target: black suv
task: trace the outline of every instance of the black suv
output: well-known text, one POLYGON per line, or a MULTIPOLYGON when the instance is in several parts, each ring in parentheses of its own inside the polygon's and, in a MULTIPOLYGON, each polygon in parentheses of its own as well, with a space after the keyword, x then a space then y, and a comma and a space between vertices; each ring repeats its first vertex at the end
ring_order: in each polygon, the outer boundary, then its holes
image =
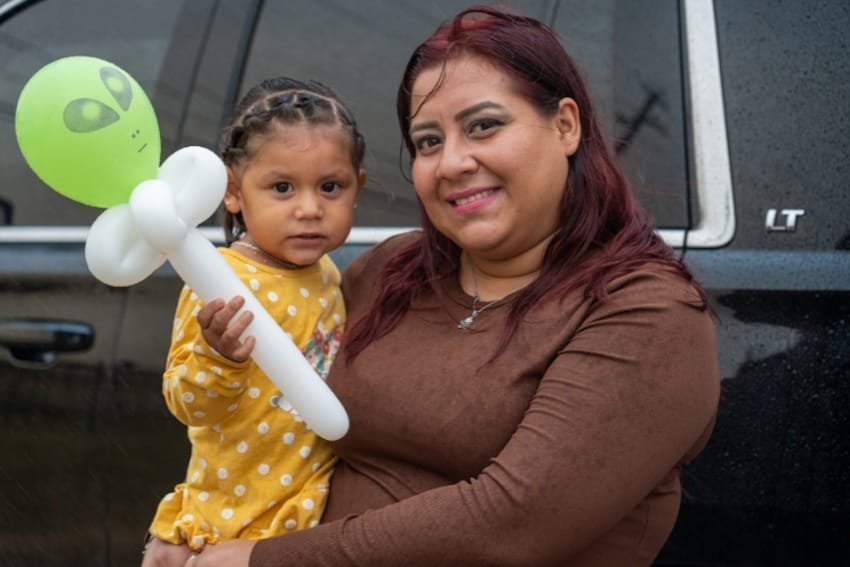
MULTIPOLYGON (((679 522, 657 565, 847 565, 850 536, 850 164, 850 4, 844 0, 797 2, 781 0, 543 0, 506 2, 553 25, 589 80, 612 145, 664 238, 681 253, 707 288, 718 320, 723 396, 715 434, 705 452, 684 471, 685 494, 679 522)), ((111 61, 131 74, 144 88, 158 113, 164 158, 187 144, 215 147, 218 130, 237 97, 262 77, 281 75, 318 79, 334 86, 352 107, 367 137, 369 178, 349 243, 334 255, 342 266, 372 243, 417 224, 415 197, 404 175, 394 109, 394 92, 409 53, 439 23, 470 2, 453 0, 327 1, 125 0, 0 0, 0 348, 5 356, 0 363, 0 565, 136 565, 143 535, 160 497, 182 476, 189 451, 184 429, 165 410, 160 379, 181 281, 167 265, 139 284, 120 289, 99 283, 86 269, 82 248, 90 225, 101 210, 74 203, 44 186, 24 163, 14 136, 14 111, 22 86, 42 65, 67 55, 90 55, 111 61)), ((222 237, 212 218, 202 230, 215 242, 222 237)))

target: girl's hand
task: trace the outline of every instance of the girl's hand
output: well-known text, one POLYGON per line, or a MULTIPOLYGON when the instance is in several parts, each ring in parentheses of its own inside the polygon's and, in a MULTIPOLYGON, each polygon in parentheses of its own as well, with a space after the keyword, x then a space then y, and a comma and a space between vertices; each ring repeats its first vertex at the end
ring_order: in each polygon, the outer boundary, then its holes
POLYGON ((187 545, 178 545, 165 542, 153 536, 145 546, 142 563, 142 567, 183 567, 191 556, 192 552, 187 545))
POLYGON ((253 319, 253 313, 246 311, 234 319, 236 314, 246 301, 240 296, 236 296, 226 303, 220 298, 207 303, 197 314, 197 319, 202 331, 202 334, 208 345, 224 356, 236 362, 243 362, 248 359, 255 346, 255 338, 251 336, 245 338, 244 342, 239 338, 253 319))
POLYGON ((245 540, 239 539, 220 543, 215 545, 207 545, 200 554, 191 555, 182 567, 248 567, 251 553, 255 542, 251 540, 245 540))

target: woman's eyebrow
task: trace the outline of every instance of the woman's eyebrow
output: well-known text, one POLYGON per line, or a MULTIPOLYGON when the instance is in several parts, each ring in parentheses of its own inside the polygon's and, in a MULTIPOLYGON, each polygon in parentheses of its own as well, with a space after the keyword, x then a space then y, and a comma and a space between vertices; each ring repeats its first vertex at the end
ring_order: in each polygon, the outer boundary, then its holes
POLYGON ((501 109, 503 107, 499 104, 491 101, 482 101, 456 113, 454 117, 456 122, 460 122, 470 115, 474 114, 482 110, 493 108, 501 109))
MULTIPOLYGON (((454 120, 457 122, 461 122, 469 116, 483 110, 491 108, 502 109, 502 105, 492 101, 482 101, 460 111, 454 115, 454 120)), ((409 132, 411 134, 419 130, 435 128, 438 126, 437 121, 427 121, 411 125, 409 132)))

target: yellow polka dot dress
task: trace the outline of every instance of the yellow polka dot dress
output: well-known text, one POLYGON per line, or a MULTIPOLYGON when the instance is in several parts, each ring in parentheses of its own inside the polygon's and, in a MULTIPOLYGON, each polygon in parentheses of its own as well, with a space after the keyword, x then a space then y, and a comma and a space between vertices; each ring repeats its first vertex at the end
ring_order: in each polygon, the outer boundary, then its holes
MULTIPOLYGON (((185 480, 161 500, 149 531, 158 538, 173 543, 187 543, 194 550, 202 549, 204 545, 237 538, 258 539, 312 526, 319 522, 326 502, 328 485, 335 460, 328 443, 309 430, 282 394, 251 359, 238 364, 216 353, 205 343, 195 316, 203 303, 190 289, 184 287, 177 305, 170 352, 163 378, 163 393, 169 410, 188 427, 191 455, 185 480)), ((251 262, 234 250, 223 248, 219 251, 268 312, 275 318, 324 379, 338 347, 345 321, 339 271, 327 255, 313 266, 297 270, 279 270, 251 262)))

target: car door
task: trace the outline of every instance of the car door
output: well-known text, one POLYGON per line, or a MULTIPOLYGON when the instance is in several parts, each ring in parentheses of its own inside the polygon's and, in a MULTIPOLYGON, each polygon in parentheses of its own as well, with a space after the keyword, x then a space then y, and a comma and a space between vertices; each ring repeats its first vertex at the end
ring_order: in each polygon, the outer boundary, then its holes
MULTIPOLYGON (((140 3, 83 0, 72 2, 0 2, 0 214, 0 433, 0 565, 136 565, 147 525, 158 501, 180 477, 188 455, 184 429, 166 412, 161 395, 161 375, 176 299, 182 283, 166 265, 134 287, 112 287, 99 282, 89 273, 82 253, 89 227, 101 210, 79 204, 49 189, 26 165, 16 143, 14 117, 18 96, 27 80, 45 64, 65 56, 90 55, 116 64, 139 82, 155 108, 162 138, 162 159, 186 142, 187 120, 210 120, 212 129, 219 126, 225 111, 223 99, 212 97, 198 88, 198 77, 211 62, 228 67, 215 79, 224 81, 223 93, 236 75, 240 41, 249 31, 257 3, 225 3, 208 0, 158 0, 140 3), (198 112, 188 117, 189 106, 198 112)), ((215 146, 215 136, 203 140, 206 146, 215 146)))
POLYGON ((735 218, 733 237, 724 248, 688 251, 688 259, 708 289, 717 320, 722 380, 722 401, 715 431, 705 451, 684 471, 688 497, 663 558, 671 564, 748 565, 839 565, 847 562, 846 541, 850 533, 850 284, 850 193, 846 190, 850 172, 850 113, 847 108, 850 84, 847 80, 850 18, 850 4, 841 0, 817 2, 783 2, 716 0, 713 5, 722 88, 711 95, 722 104, 735 218))
MULTIPOLYGON (((41 333, 60 324, 76 338, 66 347, 56 332, 26 349, 9 350, 1 381, 11 426, 6 430, 1 454, 18 456, 2 463, 7 513, 0 512, 0 556, 45 564, 72 560, 123 564, 136 556, 141 535, 158 499, 182 474, 187 452, 182 427, 165 412, 159 391, 159 376, 168 342, 171 313, 181 283, 166 266, 139 284, 126 288, 105 287, 88 273, 81 253, 88 226, 99 212, 66 200, 41 184, 21 161, 12 132, 15 100, 25 80, 48 60, 82 51, 114 62, 134 76, 150 96, 159 117, 164 157, 179 147, 196 144, 213 148, 225 114, 237 96, 263 77, 286 74, 328 82, 350 103, 367 138, 369 179, 348 244, 334 255, 341 266, 366 247, 394 233, 417 226, 418 207, 406 175, 394 113, 394 94, 409 53, 437 24, 468 4, 458 0, 341 3, 300 0, 234 3, 209 0, 164 1, 133 5, 87 0, 79 3, 13 2, 0 24, 8 69, 2 88, 3 120, 0 131, 4 160, 0 185, 7 225, 0 227, 0 263, 3 267, 2 312, 11 330, 1 337, 9 347, 34 325, 41 333), (29 365, 20 356, 53 358, 58 359, 29 365)), ((690 233, 695 246, 720 246, 725 235, 711 209, 704 207, 690 165, 694 143, 684 60, 688 39, 703 28, 683 25, 682 5, 675 1, 590 3, 542 0, 507 3, 550 24, 561 35, 586 75, 600 104, 600 117, 615 152, 668 241, 681 247, 690 233)), ((221 239, 213 221, 204 231, 212 240, 221 239)))
MULTIPOLYGON (((11 542, 0 553, 46 564, 57 557, 97 557, 105 563, 131 556, 159 497, 182 475, 186 448, 181 428, 164 410, 158 387, 174 299, 181 284, 167 266, 129 289, 104 286, 88 274, 81 252, 87 227, 99 212, 64 199, 41 184, 23 164, 14 142, 12 118, 17 94, 28 77, 49 60, 82 51, 112 61, 131 73, 149 94, 159 117, 164 157, 177 148, 194 143, 213 148, 226 111, 247 88, 264 77, 284 74, 327 81, 350 103, 367 138, 369 179, 348 244, 334 255, 341 266, 365 248, 391 234, 417 226, 417 203, 406 177, 394 112, 395 90, 410 51, 434 26, 468 4, 459 0, 342 3, 338 2, 276 1, 238 3, 209 1, 155 2, 137 6, 90 0, 72 5, 55 2, 19 2, 0 24, 13 73, 3 82, 3 165, 0 186, 9 210, 6 226, 0 227, 4 314, 12 321, 46 326, 62 323, 81 332, 74 352, 59 353, 57 362, 23 370, 21 359, 4 363, 8 410, 30 421, 41 406, 45 415, 30 425, 7 429, 4 455, 16 448, 20 458, 3 465, 9 514, 1 515, 0 536, 11 542), (42 547, 45 533, 62 534, 60 546, 42 547)), ((669 0, 650 10, 646 2, 615 2, 591 6, 584 2, 540 0, 508 3, 550 24, 562 36, 586 74, 600 103, 600 116, 612 144, 646 204, 671 239, 679 243, 704 211, 690 206, 687 102, 682 66, 684 28, 679 3, 669 0)), ((30 356, 60 348, 53 344, 30 347, 30 356)), ((212 225, 205 232, 215 241, 221 234, 212 225)))

